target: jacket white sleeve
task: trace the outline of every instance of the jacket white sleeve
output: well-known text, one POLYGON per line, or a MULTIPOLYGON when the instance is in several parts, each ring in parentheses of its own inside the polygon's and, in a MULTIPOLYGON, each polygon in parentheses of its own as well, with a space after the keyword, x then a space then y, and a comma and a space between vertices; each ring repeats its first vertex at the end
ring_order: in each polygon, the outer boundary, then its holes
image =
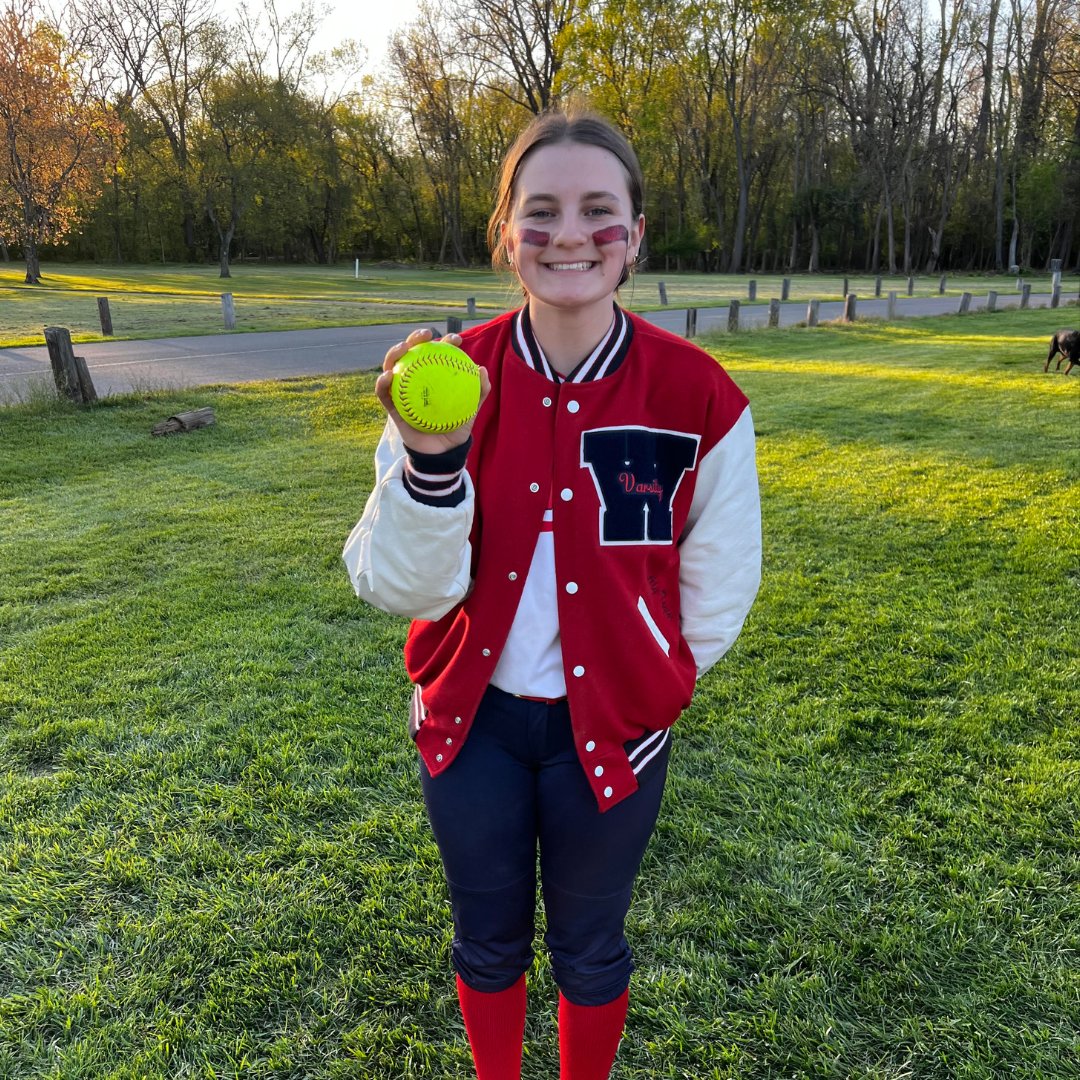
POLYGON ((695 658, 699 677, 731 647, 740 631, 761 583, 761 512, 755 460, 753 421, 748 406, 727 434, 699 463, 697 482, 687 524, 680 542, 681 630, 695 658))
POLYGON ((398 430, 388 422, 375 453, 375 482, 361 518, 347 539, 342 555, 358 597, 383 610, 417 619, 440 619, 465 597, 470 587, 471 546, 469 540, 473 517, 474 493, 468 472, 464 474, 466 497, 457 507, 431 506, 412 498, 402 480, 406 452, 398 430))

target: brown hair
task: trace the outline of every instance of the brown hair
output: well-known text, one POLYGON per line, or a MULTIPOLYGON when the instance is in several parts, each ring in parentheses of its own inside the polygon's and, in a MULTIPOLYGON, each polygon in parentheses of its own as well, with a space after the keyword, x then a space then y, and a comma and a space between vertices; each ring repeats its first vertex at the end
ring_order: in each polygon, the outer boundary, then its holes
MULTIPOLYGON (((635 153, 625 136, 607 119, 593 112, 552 110, 536 116, 515 140, 504 158, 497 189, 495 208, 488 222, 487 239, 492 255, 492 266, 497 270, 510 265, 502 224, 508 220, 517 176, 526 157, 540 147, 566 142, 598 147, 610 152, 620 161, 626 173, 633 215, 636 220, 643 212, 644 182, 642 170, 635 153)), ((624 272, 623 281, 629 274, 624 272)))

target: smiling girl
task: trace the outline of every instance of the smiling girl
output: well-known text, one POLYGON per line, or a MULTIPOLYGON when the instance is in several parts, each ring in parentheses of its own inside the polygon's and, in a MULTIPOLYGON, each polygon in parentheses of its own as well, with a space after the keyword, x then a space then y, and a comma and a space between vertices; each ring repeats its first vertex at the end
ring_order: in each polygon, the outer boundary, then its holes
POLYGON ((394 409, 389 392, 393 363, 431 332, 418 330, 388 352, 375 392, 390 418, 376 454, 376 485, 343 554, 358 595, 380 608, 412 617, 404 661, 414 687, 409 728, 418 748, 423 795, 447 876, 454 918, 452 953, 459 998, 479 1080, 520 1078, 528 970, 533 958, 537 852, 552 969, 558 987, 561 1080, 603 1080, 609 1076, 626 1019, 632 958, 623 930, 634 879, 658 815, 676 718, 690 702, 696 680, 731 647, 752 604, 760 579, 760 519, 752 421, 745 396, 707 353, 623 310, 615 299, 638 257, 645 231, 641 167, 624 136, 598 115, 551 112, 532 121, 505 158, 489 233, 494 265, 512 267, 526 296, 522 308, 450 338, 484 368, 478 415, 456 431, 435 436, 412 429, 394 409))

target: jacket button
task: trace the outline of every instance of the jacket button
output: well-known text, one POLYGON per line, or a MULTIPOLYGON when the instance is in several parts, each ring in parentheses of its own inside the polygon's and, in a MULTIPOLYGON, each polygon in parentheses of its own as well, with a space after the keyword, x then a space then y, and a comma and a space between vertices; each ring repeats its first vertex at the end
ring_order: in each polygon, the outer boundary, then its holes
POLYGON ((591 752, 595 750, 596 745, 595 741, 590 740, 586 743, 585 748, 587 752, 591 752))
POLYGON ((454 723, 459 726, 462 722, 462 717, 458 716, 454 718, 454 723))
POLYGON ((442 762, 443 760, 443 753, 442 755, 441 753, 436 755, 436 761, 438 762, 442 762))
POLYGON ((529 485, 530 492, 535 493, 539 491, 539 483, 534 482, 529 485))
POLYGON ((485 647, 482 651, 482 655, 485 657, 489 657, 491 654, 491 650, 485 647))
POLYGON ((516 581, 518 576, 516 572, 511 571, 508 575, 508 579, 511 581, 516 581))
POLYGON ((604 774, 604 770, 603 766, 597 766, 594 770, 594 775, 598 778, 604 774))
POLYGON ((453 742, 452 738, 448 737, 446 740, 446 745, 450 746, 453 742))
POLYGON ((572 500, 574 494, 572 488, 565 488, 560 492, 560 496, 563 501, 568 501, 572 500))
POLYGON ((578 665, 573 668, 573 675, 579 678, 583 676, 585 672, 585 667, 578 665))
POLYGON ((545 397, 541 400, 544 407, 551 407, 552 403, 552 399, 549 397, 545 397))
POLYGON ((567 405, 567 410, 573 414, 578 412, 580 408, 580 403, 572 399, 567 405))
POLYGON ((572 595, 577 593, 579 587, 577 583, 571 581, 566 584, 565 589, 567 593, 572 595))
POLYGON ((604 789, 603 793, 605 797, 610 798, 613 794, 613 788, 609 786, 604 789))

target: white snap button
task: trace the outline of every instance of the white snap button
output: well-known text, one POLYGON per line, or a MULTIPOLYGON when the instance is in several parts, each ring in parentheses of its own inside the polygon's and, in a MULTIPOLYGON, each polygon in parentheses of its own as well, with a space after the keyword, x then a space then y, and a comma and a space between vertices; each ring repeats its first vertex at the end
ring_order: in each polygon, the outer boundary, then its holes
POLYGON ((535 493, 539 491, 539 484, 534 482, 530 484, 529 489, 531 492, 535 493))
POLYGON ((578 589, 578 584, 575 582, 568 582, 565 587, 565 590, 567 593, 572 595, 577 593, 578 589))
POLYGON ((446 745, 450 746, 453 742, 452 738, 448 737, 446 740, 446 745))
POLYGON ((605 788, 603 793, 605 797, 610 798, 613 794, 613 788, 609 786, 605 788))
POLYGON ((594 775, 598 778, 602 776, 604 772, 604 768, 601 766, 597 766, 594 770, 594 775))
POLYGON ((585 747, 586 751, 591 752, 595 749, 596 746, 595 741, 591 740, 587 742, 585 747))
POLYGON ((511 571, 508 575, 508 579, 511 581, 516 581, 518 576, 516 572, 511 571))
POLYGON ((438 762, 442 762, 443 760, 443 756, 441 753, 436 755, 436 761, 438 762))
POLYGON ((485 647, 482 651, 482 655, 485 657, 489 657, 491 654, 491 650, 485 647))
POLYGON ((560 496, 563 501, 568 501, 572 500, 573 496, 573 490, 569 488, 565 488, 560 492, 560 496))
POLYGON ((459 716, 454 718, 454 723, 459 726, 462 722, 462 718, 459 716))
POLYGON ((552 403, 552 399, 549 397, 543 397, 542 404, 546 407, 551 407, 552 403))
POLYGON ((580 665, 573 667, 573 674, 575 677, 579 677, 583 676, 585 672, 585 668, 580 665))
POLYGON ((576 401, 571 400, 567 405, 567 410, 571 413, 577 413, 580 408, 580 404, 576 401))

